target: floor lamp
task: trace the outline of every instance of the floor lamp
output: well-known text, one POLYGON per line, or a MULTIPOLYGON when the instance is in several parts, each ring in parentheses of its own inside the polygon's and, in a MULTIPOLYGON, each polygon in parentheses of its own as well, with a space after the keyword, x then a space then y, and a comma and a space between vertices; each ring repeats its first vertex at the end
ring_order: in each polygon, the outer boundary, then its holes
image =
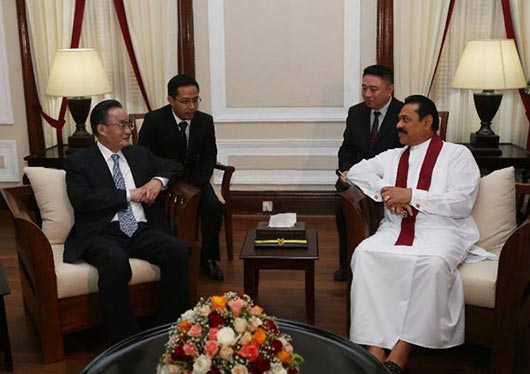
POLYGON ((99 95, 110 92, 112 89, 103 67, 100 59, 95 49, 58 49, 55 54, 46 90, 46 94, 52 96, 66 97, 70 112, 76 124, 76 130, 68 139, 69 152, 74 151, 77 149, 87 147, 94 143, 94 136, 86 131, 85 124, 90 110, 91 102, 91 96, 99 95))
POLYGON ((491 128, 491 121, 499 108, 502 98, 502 93, 494 90, 518 89, 526 87, 526 82, 514 40, 489 40, 469 41, 466 45, 453 79, 452 87, 464 89, 483 90, 473 94, 476 111, 481 121, 481 128, 476 132, 471 134, 470 142, 473 152, 492 155, 501 155, 502 151, 498 149, 499 141, 499 136, 494 133, 491 128))

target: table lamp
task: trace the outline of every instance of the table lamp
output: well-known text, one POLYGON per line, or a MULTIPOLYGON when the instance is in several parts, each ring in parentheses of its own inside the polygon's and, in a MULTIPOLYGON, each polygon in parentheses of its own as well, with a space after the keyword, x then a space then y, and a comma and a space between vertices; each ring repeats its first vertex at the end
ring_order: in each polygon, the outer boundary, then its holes
POLYGON ((467 42, 454 76, 452 87, 464 89, 483 90, 473 94, 475 107, 481 122, 481 128, 476 132, 471 134, 470 142, 472 150, 482 154, 501 155, 502 151, 498 149, 499 141, 499 136, 494 133, 491 128, 491 121, 499 108, 502 98, 502 93, 494 90, 517 89, 526 87, 526 82, 514 40, 480 40, 467 42))
POLYGON ((95 49, 60 49, 56 51, 50 73, 46 90, 46 95, 55 96, 66 97, 70 112, 76 124, 76 130, 68 139, 69 150, 87 147, 94 143, 94 136, 86 131, 85 123, 89 113, 91 104, 91 96, 98 95, 110 92, 112 88, 106 75, 99 57, 95 49))

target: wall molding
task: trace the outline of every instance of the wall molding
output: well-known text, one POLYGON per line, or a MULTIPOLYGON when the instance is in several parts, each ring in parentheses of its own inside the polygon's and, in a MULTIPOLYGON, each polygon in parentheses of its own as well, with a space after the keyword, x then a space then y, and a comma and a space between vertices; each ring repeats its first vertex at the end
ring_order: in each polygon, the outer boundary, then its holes
MULTIPOLYGON (((225 164, 229 164, 229 156, 330 156, 337 157, 338 149, 342 143, 342 139, 321 140, 317 139, 273 139, 261 140, 249 139, 227 140, 217 140, 218 154, 218 161, 225 164)), ((232 184, 255 185, 284 185, 288 184, 303 185, 335 185, 336 177, 334 170, 314 170, 310 169, 298 170, 238 170, 236 167, 236 171, 232 177, 232 184)), ((214 183, 221 184, 221 173, 214 175, 214 183)))
POLYGON ((8 64, 6 52, 7 51, 6 46, 5 31, 4 27, 3 10, 0 5, 0 93, 0 124, 13 124, 14 122, 10 85, 9 81, 8 64))
POLYGON ((288 122, 301 121, 336 122, 343 121, 352 102, 360 101, 358 90, 359 84, 360 58, 358 52, 360 48, 360 0, 344 0, 344 62, 343 106, 337 107, 227 107, 226 100, 226 77, 224 23, 224 0, 208 0, 208 14, 210 59, 211 93, 211 110, 216 122, 288 122))
POLYGON ((4 158, 5 167, 0 169, 0 182, 20 182, 19 168, 16 144, 16 140, 0 140, 0 156, 4 158))

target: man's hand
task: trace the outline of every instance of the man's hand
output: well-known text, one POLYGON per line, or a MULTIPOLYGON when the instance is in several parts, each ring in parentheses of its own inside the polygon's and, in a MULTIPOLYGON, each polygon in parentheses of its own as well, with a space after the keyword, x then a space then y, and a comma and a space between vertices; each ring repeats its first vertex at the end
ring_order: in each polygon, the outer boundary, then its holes
POLYGON ((413 215, 413 209, 409 204, 411 200, 412 196, 412 191, 410 188, 406 188, 390 186, 386 186, 381 189, 381 195, 385 204, 389 210, 396 214, 402 215, 404 218, 408 215, 413 215))
POLYGON ((130 190, 131 196, 131 201, 136 202, 148 204, 152 204, 155 200, 162 189, 163 185, 159 179, 154 178, 143 186, 134 190, 130 190))
POLYGON ((338 171, 339 175, 339 179, 342 183, 346 185, 350 185, 350 182, 346 179, 348 172, 349 171, 345 171, 341 172, 340 170, 338 171))

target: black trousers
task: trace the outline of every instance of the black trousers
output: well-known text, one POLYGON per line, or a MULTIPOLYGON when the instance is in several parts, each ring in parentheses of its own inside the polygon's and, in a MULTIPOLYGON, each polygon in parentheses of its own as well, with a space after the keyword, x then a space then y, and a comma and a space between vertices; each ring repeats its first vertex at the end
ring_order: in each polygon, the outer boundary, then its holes
POLYGON ((180 314, 189 308, 188 262, 191 250, 187 243, 172 234, 151 226, 147 223, 140 222, 138 229, 130 238, 120 231, 118 222, 112 222, 107 227, 98 237, 91 240, 81 258, 96 267, 98 271, 99 279, 98 285, 102 304, 104 319, 109 340, 111 344, 139 332, 139 327, 133 313, 128 294, 128 283, 132 275, 129 258, 140 258, 160 267, 160 304, 157 313, 156 324, 162 324, 176 321, 180 314))
POLYGON ((201 260, 203 261, 209 258, 212 259, 220 260, 220 252, 219 235, 221 227, 224 207, 217 197, 210 183, 201 188, 201 195, 198 207, 198 212, 201 224, 201 260))

